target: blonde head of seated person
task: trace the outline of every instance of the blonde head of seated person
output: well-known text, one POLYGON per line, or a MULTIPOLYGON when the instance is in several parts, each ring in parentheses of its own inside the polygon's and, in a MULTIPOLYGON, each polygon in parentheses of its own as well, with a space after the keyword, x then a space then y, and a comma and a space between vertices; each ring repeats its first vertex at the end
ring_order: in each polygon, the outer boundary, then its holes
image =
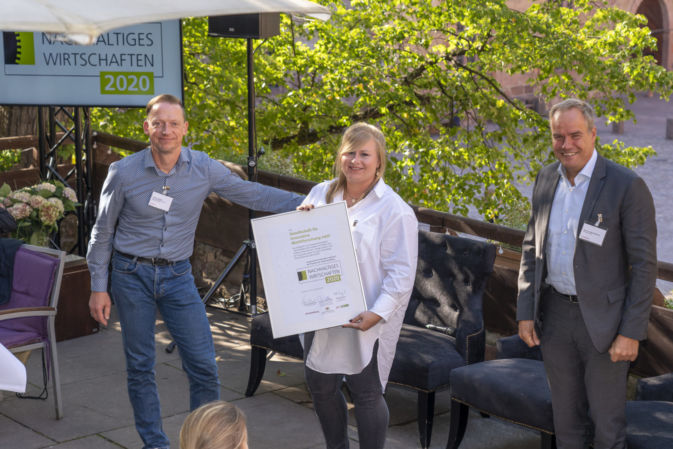
POLYGON ((216 401, 203 405, 190 413, 183 424, 180 433, 180 449, 248 449, 247 440, 246 418, 243 412, 235 405, 222 401, 216 401))

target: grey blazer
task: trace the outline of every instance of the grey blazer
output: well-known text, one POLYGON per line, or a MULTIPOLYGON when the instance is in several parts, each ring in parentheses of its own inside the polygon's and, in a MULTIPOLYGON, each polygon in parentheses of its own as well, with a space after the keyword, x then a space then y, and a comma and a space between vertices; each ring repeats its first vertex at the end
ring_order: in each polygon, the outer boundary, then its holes
MULTIPOLYGON (((655 211, 652 197, 644 181, 632 171, 598 155, 581 213, 574 255, 574 274, 580 309, 594 345, 599 352, 607 351, 617 334, 639 340, 645 339, 657 272, 655 211), (578 236, 585 221, 595 225, 598 214, 602 214, 602 228, 608 228, 602 246, 580 240, 578 236)), ((548 224, 553 200, 560 176, 557 170, 559 161, 545 167, 538 173, 533 192, 531 218, 524 238, 518 283, 517 320, 535 320, 537 329, 541 329, 540 298, 546 275, 546 244, 548 224)))

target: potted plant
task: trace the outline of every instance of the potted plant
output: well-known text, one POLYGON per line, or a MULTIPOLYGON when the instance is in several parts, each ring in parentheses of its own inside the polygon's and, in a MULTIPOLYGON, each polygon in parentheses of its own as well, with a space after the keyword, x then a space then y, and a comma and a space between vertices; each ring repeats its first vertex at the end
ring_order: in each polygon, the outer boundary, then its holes
POLYGON ((64 216, 66 212, 74 211, 78 204, 75 191, 71 188, 58 181, 45 181, 32 186, 20 188, 14 191, 5 183, 0 188, 0 207, 7 209, 17 223, 17 227, 11 236, 27 243, 40 246, 49 246, 50 236, 58 230, 58 223, 64 216))

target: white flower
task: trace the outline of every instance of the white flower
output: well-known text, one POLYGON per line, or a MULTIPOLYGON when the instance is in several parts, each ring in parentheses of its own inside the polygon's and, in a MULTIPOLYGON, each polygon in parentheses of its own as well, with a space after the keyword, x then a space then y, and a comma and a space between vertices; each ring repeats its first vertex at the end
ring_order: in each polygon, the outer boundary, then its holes
POLYGON ((77 202, 77 197, 76 193, 72 188, 68 187, 66 187, 63 192, 65 197, 66 198, 71 201, 73 202, 77 202))
POLYGON ((33 188, 39 192, 39 191, 43 190, 47 190, 53 193, 56 191, 56 186, 50 183, 45 182, 37 185, 33 187, 33 188))
POLYGON ((31 197, 30 193, 20 190, 19 191, 15 191, 9 194, 9 198, 18 201, 25 203, 29 202, 31 197))

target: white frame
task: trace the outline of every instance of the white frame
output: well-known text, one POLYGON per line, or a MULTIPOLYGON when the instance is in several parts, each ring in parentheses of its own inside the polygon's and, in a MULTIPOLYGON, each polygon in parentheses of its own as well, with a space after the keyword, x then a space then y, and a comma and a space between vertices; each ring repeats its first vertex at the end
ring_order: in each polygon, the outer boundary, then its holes
POLYGON ((295 211, 251 220, 258 255, 272 330, 274 338, 343 325, 367 308, 345 201, 317 207, 310 211, 295 211))

